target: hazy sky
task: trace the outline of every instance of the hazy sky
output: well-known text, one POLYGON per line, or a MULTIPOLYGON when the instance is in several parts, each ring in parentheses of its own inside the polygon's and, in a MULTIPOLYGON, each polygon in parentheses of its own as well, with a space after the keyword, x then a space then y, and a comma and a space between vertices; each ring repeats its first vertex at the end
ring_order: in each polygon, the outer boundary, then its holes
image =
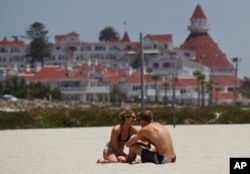
POLYGON ((126 29, 129 34, 131 41, 139 41, 139 33, 148 34, 172 34, 173 38, 174 46, 180 46, 187 37, 189 33, 187 27, 190 23, 190 19, 197 4, 200 4, 208 19, 210 26, 209 33, 231 62, 231 58, 236 56, 243 59, 239 64, 239 77, 250 76, 250 20, 250 0, 157 0, 154 1, 150 0, 0 0, 0 39, 2 40, 5 36, 10 39, 14 35, 24 35, 26 31, 32 23, 37 22, 43 23, 49 32, 49 38, 53 43, 55 35, 60 34, 66 34, 72 31, 77 32, 80 36, 81 41, 93 42, 98 41, 98 36, 100 31, 107 26, 112 26, 120 33, 121 37, 126 29), (123 24, 126 20, 126 25, 123 24))

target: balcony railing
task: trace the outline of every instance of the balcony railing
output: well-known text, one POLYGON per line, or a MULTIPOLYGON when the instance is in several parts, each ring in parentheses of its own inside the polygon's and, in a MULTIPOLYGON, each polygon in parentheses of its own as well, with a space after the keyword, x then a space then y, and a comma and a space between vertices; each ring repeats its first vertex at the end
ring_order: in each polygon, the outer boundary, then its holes
POLYGON ((107 86, 97 86, 93 87, 60 87, 59 89, 62 93, 67 94, 71 94, 84 93, 88 94, 87 93, 101 94, 105 94, 106 92, 106 94, 110 93, 110 88, 107 86))

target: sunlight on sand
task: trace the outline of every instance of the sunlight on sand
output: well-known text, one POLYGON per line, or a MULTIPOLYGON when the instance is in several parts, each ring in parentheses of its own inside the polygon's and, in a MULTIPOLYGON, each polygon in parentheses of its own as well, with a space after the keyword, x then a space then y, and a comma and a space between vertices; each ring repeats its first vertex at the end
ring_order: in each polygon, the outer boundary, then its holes
POLYGON ((32 174, 36 173, 53 174, 57 173, 64 174, 72 173, 76 174, 91 173, 97 174, 114 173, 124 174, 133 173, 144 173, 153 174, 153 173, 190 174, 196 173, 209 174, 214 173, 229 174, 229 161, 230 157, 250 157, 250 125, 246 124, 241 125, 186 125, 181 126, 177 125, 174 129, 170 124, 166 126, 172 135, 177 156, 176 163, 161 165, 157 165, 149 163, 129 164, 106 164, 104 165, 96 163, 97 159, 102 157, 102 150, 110 135, 111 127, 97 127, 83 128, 61 129, 47 129, 25 130, 10 130, 0 131, 0 167, 1 173, 8 174, 19 173, 32 174))

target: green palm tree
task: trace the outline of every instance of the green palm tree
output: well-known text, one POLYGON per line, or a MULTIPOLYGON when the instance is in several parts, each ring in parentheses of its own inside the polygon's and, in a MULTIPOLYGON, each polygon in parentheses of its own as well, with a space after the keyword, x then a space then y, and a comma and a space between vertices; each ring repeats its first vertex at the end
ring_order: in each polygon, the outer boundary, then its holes
POLYGON ((218 97, 218 94, 220 90, 220 88, 218 87, 215 88, 216 94, 216 107, 218 104, 218 99, 219 101, 218 97))
POLYGON ((198 107, 200 104, 200 77, 202 73, 200 72, 202 71, 197 70, 193 72, 193 76, 196 77, 197 81, 197 86, 198 100, 198 107))
POLYGON ((205 104, 205 97, 204 99, 205 93, 205 75, 201 73, 199 77, 199 79, 201 83, 201 97, 202 101, 201 99, 202 105, 203 107, 205 104))
POLYGON ((235 65, 235 74, 234 89, 234 103, 236 106, 237 94, 237 89, 236 91, 237 85, 237 76, 238 68, 238 64, 241 60, 241 58, 235 57, 234 58, 233 56, 232 61, 235 65))
POLYGON ((167 90, 169 86, 169 84, 170 83, 167 82, 163 83, 164 91, 164 102, 166 106, 167 103, 167 90))
POLYGON ((215 84, 213 80, 210 79, 210 80, 206 82, 206 88, 209 95, 209 104, 211 107, 213 99, 212 94, 212 92, 214 88, 214 84, 215 84))
POLYGON ((149 79, 152 72, 152 68, 147 68, 146 71, 147 75, 146 84, 146 97, 148 101, 148 84, 150 79, 149 79))
POLYGON ((157 82, 159 79, 160 78, 159 75, 154 74, 153 76, 152 74, 152 80, 154 81, 155 93, 155 102, 157 103, 158 102, 157 91, 157 82))

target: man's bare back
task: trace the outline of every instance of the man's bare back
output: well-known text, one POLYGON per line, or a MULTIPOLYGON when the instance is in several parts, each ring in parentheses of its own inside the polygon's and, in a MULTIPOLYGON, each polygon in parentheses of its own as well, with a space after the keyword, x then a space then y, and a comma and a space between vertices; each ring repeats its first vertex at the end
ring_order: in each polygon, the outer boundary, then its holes
POLYGON ((155 151, 159 154, 172 158, 175 157, 175 153, 174 151, 172 139, 167 129, 159 123, 157 122, 152 122, 142 128, 141 129, 141 136, 146 139, 155 147, 155 151))
POLYGON ((176 158, 176 155, 174 150, 173 143, 171 136, 167 129, 162 125, 160 123, 156 122, 153 121, 153 115, 151 111, 147 110, 146 110, 138 114, 138 120, 140 121, 141 129, 134 135, 131 138, 126 144, 127 147, 129 147, 129 153, 127 157, 127 162, 131 162, 136 159, 136 155, 141 155, 142 162, 152 162, 158 164, 162 164, 166 163, 175 162, 176 158), (151 145, 155 146, 154 147, 154 150, 150 150, 147 148, 151 145), (144 146, 141 145, 146 143, 145 142, 149 144, 144 146))

